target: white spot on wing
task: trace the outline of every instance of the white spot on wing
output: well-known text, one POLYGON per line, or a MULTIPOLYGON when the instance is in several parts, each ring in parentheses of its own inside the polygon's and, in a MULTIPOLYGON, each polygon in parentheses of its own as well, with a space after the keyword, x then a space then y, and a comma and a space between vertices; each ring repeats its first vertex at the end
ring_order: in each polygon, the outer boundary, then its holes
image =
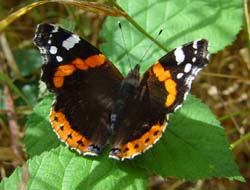
POLYGON ((182 78, 184 74, 182 73, 178 73, 177 75, 177 79, 181 79, 182 78))
POLYGON ((198 45, 197 45, 199 40, 195 40, 193 43, 193 47, 194 49, 198 49, 198 45))
POLYGON ((198 72, 202 70, 202 68, 201 68, 194 69, 194 72, 192 72, 194 76, 195 77, 198 73, 198 72))
POLYGON ((192 60, 193 63, 196 62, 196 57, 193 57, 192 60))
POLYGON ((56 54, 57 52, 57 47, 55 46, 51 46, 49 52, 52 54, 56 54))
POLYGON ((56 56, 57 61, 59 62, 63 61, 63 58, 60 56, 56 56))
POLYGON ((184 72, 186 73, 190 72, 192 68, 192 64, 188 63, 185 65, 184 72))
POLYGON ((192 72, 189 77, 188 76, 186 80, 186 84, 188 87, 188 92, 190 90, 192 82, 193 81, 195 77, 202 68, 194 67, 196 68, 193 68, 192 72))
POLYGON ((175 57, 176 59, 177 65, 181 64, 185 59, 185 57, 184 53, 182 49, 182 46, 177 48, 176 49, 174 52, 175 57))
POLYGON ((74 47, 76 43, 77 44, 80 40, 80 37, 74 34, 70 36, 70 37, 63 41, 62 46, 66 49, 68 50, 74 47))
POLYGON ((58 31, 58 27, 54 26, 54 29, 50 32, 53 33, 57 33, 58 31))
POLYGON ((43 47, 39 47, 40 53, 42 54, 46 54, 47 52, 47 50, 43 47))

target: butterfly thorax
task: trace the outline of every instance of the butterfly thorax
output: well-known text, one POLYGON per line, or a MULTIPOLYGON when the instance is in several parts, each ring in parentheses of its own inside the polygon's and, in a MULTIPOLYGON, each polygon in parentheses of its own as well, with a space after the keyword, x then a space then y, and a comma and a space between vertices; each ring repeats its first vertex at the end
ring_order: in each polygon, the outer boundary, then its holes
POLYGON ((127 107, 132 105, 137 101, 138 94, 138 90, 140 79, 139 71, 140 67, 138 64, 127 74, 127 76, 122 80, 117 98, 114 102, 112 110, 110 117, 111 128, 112 132, 113 130, 121 121, 122 116, 126 110, 127 107))

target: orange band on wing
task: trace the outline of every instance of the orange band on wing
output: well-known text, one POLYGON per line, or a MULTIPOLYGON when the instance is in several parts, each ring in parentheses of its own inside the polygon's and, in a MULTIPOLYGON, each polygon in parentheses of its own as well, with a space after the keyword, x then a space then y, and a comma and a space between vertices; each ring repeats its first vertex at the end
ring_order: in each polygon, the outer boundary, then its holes
POLYGON ((152 71, 153 69, 153 72, 156 76, 157 78, 164 73, 164 68, 159 62, 154 65, 153 66, 152 71))
POLYGON ((159 123, 152 126, 149 131, 144 134, 139 138, 135 140, 131 141, 120 147, 118 147, 116 148, 120 150, 120 153, 118 154, 111 154, 111 157, 113 157, 123 160, 126 158, 131 159, 135 156, 142 153, 148 149, 159 140, 163 133, 167 125, 167 123, 165 120, 161 126, 159 123))
POLYGON ((71 149, 75 149, 77 151, 82 154, 89 153, 91 153, 92 152, 88 150, 89 145, 93 144, 92 143, 92 142, 79 133, 72 129, 70 124, 63 113, 59 111, 57 113, 54 109, 54 107, 52 107, 50 117, 50 121, 54 131, 55 131, 57 135, 60 140, 68 145, 71 149))
POLYGON ((165 70, 163 66, 158 62, 157 63, 153 65, 152 70, 154 74, 160 82, 164 82, 164 84, 165 88, 168 93, 168 94, 165 101, 165 106, 168 107, 172 105, 176 99, 177 93, 177 85, 175 81, 172 78, 170 71, 167 69, 165 70))
POLYGON ((90 57, 85 60, 86 65, 87 65, 91 68, 93 68, 101 65, 104 64, 104 63, 106 59, 106 57, 104 55, 100 54, 98 55, 94 55, 90 57))
POLYGON ((169 79, 164 82, 165 86, 165 88, 168 92, 169 93, 165 102, 165 106, 167 107, 171 106, 174 102, 176 98, 177 92, 176 88, 176 84, 175 81, 171 80, 173 79, 169 79))
POLYGON ((161 82, 166 80, 172 77, 171 76, 171 75, 169 70, 164 71, 158 78, 160 82, 161 80, 161 82))
POLYGON ((96 55, 93 55, 84 60, 80 58, 78 58, 74 59, 71 63, 59 66, 56 71, 53 77, 53 83, 56 88, 59 88, 63 86, 64 82, 64 77, 67 76, 71 75, 72 73, 78 69, 85 71, 86 70, 90 68, 93 68, 98 67, 105 63, 106 59, 106 58, 104 55, 100 54, 96 55))
POLYGON ((88 68, 88 67, 83 59, 79 58, 77 58, 70 63, 72 64, 78 69, 83 70, 87 70, 88 68))
POLYGON ((53 81, 54 85, 56 88, 60 88, 63 85, 64 81, 64 77, 67 76, 71 75, 76 69, 73 65, 62 65, 58 67, 53 77, 53 81))

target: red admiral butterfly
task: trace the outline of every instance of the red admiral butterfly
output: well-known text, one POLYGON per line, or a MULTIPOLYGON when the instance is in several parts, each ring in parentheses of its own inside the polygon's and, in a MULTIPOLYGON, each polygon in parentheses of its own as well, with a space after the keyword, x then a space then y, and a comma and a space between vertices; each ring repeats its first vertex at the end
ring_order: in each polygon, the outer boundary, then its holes
POLYGON ((91 155, 95 156, 101 153, 108 140, 111 147, 109 156, 118 160, 131 159, 137 155, 143 153, 159 140, 167 126, 169 114, 175 112, 182 104, 191 88, 191 84, 198 72, 208 64, 209 55, 208 50, 208 42, 204 39, 196 40, 179 47, 169 52, 154 64, 140 77, 139 72, 140 66, 137 64, 124 78, 117 68, 97 49, 77 35, 51 24, 40 24, 37 28, 34 39, 35 44, 40 50, 43 60, 41 80, 45 82, 49 90, 55 94, 55 98, 50 113, 50 121, 53 128, 60 140, 64 142, 71 148, 83 155, 91 155))

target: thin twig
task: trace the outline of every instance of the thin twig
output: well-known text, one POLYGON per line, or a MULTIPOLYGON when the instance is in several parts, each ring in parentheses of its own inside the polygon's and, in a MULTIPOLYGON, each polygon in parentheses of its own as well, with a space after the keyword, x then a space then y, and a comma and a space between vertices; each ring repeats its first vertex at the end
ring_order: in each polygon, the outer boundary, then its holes
POLYGON ((185 180, 180 180, 176 181, 176 182, 166 189, 167 190, 175 190, 176 189, 186 182, 185 180))
MULTIPOLYGON (((151 40, 159 47, 165 51, 168 52, 168 50, 158 41, 143 29, 133 18, 128 15, 125 18, 134 26, 138 29, 137 30, 141 32, 142 33, 151 40)), ((125 12, 115 1, 111 0, 110 2, 117 8, 123 12, 125 12)))
MULTIPOLYGON (((15 106, 14 101, 12 96, 11 91, 8 85, 4 82, 3 83, 3 98, 7 112, 6 114, 8 119, 8 123, 11 135, 11 147, 13 151, 16 155, 20 155, 20 148, 18 144, 18 141, 19 127, 16 121, 15 106)), ((0 44, 3 51, 4 52, 11 52, 8 50, 6 51, 6 48, 8 48, 8 45, 6 45, 7 42, 3 33, 0 36, 0 44)), ((6 64, 2 63, 0 63, 0 72, 4 73, 4 74, 8 75, 7 66, 6 64)), ((5 56, 6 60, 9 61, 8 58, 8 57, 12 57, 8 55, 9 56, 5 56)))
POLYGON ((237 146, 248 140, 249 142, 250 138, 250 133, 248 133, 242 136, 241 137, 241 138, 237 140, 233 143, 230 145, 231 149, 233 149, 237 146))

